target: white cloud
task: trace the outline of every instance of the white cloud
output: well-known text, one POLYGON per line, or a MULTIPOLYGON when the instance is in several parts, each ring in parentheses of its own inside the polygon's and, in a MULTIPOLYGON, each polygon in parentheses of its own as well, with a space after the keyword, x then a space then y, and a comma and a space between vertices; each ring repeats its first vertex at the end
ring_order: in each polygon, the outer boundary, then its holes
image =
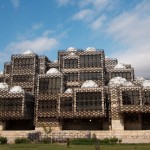
POLYGON ((59 5, 60 6, 64 6, 68 4, 69 2, 70 4, 70 0, 57 0, 57 1, 59 5))
POLYGON ((58 41, 54 38, 42 37, 38 37, 40 38, 37 38, 33 40, 26 40, 19 42, 14 42, 10 43, 6 49, 8 50, 6 51, 11 50, 12 50, 12 53, 21 53, 26 50, 28 50, 28 49, 38 53, 41 52, 49 50, 53 50, 51 49, 54 48, 58 45, 58 41))
POLYGON ((108 0, 83 0, 81 1, 80 1, 79 5, 81 6, 79 7, 84 7, 89 5, 93 5, 95 9, 96 8, 99 9, 104 8, 111 2, 108 0))
POLYGON ((14 8, 17 9, 18 8, 20 4, 20 0, 11 0, 11 2, 14 8))
POLYGON ((51 30, 47 29, 49 30, 45 30, 43 33, 44 38, 46 35, 46 37, 50 35, 51 34, 55 33, 55 31, 51 30))
POLYGON ((42 24, 40 23, 36 23, 32 25, 32 29, 35 30, 37 30, 42 27, 42 24))
POLYGON ((106 16, 103 15, 101 16, 91 23, 91 27, 93 30, 97 30, 101 28, 103 24, 106 19, 106 16))
POLYGON ((80 11, 75 14, 74 13, 73 19, 76 20, 90 20, 90 16, 93 15, 93 11, 89 9, 84 9, 80 11))
POLYGON ((150 60, 150 33, 150 27, 149 29, 150 21, 150 16, 149 18, 150 10, 150 1, 142 1, 142 2, 138 4, 131 10, 127 12, 125 12, 114 18, 110 23, 107 31, 110 36, 127 47, 124 51, 121 51, 114 54, 114 56, 119 58, 119 60, 123 62, 130 63, 135 67, 136 74, 146 76, 144 77, 150 76, 150 66, 149 68, 150 60))

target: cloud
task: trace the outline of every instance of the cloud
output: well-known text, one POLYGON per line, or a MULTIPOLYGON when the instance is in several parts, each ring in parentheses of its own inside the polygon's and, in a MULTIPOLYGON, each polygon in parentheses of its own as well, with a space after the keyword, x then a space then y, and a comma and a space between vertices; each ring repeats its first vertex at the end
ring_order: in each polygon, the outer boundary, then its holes
POLYGON ((73 19, 76 20, 89 20, 91 15, 93 15, 93 11, 89 9, 84 9, 80 11, 75 14, 74 13, 73 19))
POLYGON ((46 35, 46 37, 50 35, 51 34, 55 33, 55 31, 53 30, 48 30, 50 29, 46 30, 43 32, 43 36, 45 37, 46 35))
POLYGON ((6 49, 8 52, 8 50, 12 50, 12 53, 21 53, 26 50, 28 50, 28 49, 38 53, 49 50, 53 50, 51 49, 54 48, 58 45, 58 41, 54 38, 42 37, 38 37, 40 38, 37 38, 33 40, 26 40, 18 42, 13 42, 8 45, 6 49))
POLYGON ((58 5, 60 6, 64 6, 70 3, 70 0, 57 0, 58 5))
POLYGON ((20 0, 11 0, 11 2, 14 8, 17 9, 18 8, 20 4, 20 0))
POLYGON ((114 55, 114 56, 119 58, 119 60, 123 62, 130 63, 134 66, 136 71, 136 75, 144 76, 145 77, 150 76, 150 66, 149 68, 150 60, 150 33, 150 27, 149 29, 150 19, 149 15, 150 13, 150 1, 142 1, 142 2, 136 5, 132 10, 125 12, 121 13, 120 15, 115 17, 110 23, 108 27, 107 32, 110 37, 114 39, 118 42, 122 44, 122 46, 128 47, 129 48, 124 48, 119 52, 118 50, 114 55))
POLYGON ((106 19, 106 16, 102 15, 103 16, 98 17, 96 20, 91 23, 91 27, 93 30, 97 30, 101 28, 103 24, 106 19))
POLYGON ((110 2, 109 0, 83 0, 82 1, 81 0, 79 4, 81 8, 82 7, 83 7, 87 6, 92 5, 96 8, 99 9, 107 6, 110 2))
POLYGON ((35 30, 37 30, 41 28, 42 26, 42 24, 40 23, 36 23, 32 25, 32 29, 35 30))

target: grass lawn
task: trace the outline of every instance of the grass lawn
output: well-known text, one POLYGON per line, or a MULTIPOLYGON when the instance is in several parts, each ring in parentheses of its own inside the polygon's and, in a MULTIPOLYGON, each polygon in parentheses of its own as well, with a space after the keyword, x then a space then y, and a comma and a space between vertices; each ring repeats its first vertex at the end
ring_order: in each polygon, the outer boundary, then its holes
MULTIPOLYGON (((66 145, 46 144, 13 144, 9 145, 10 144, 6 145, 0 145, 0 150, 68 150, 66 149, 71 150, 95 150, 93 145, 70 145, 69 149, 68 147, 67 149, 66 145)), ((100 145, 100 150, 150 150, 150 144, 135 144, 127 145, 123 144, 125 145, 100 145)))

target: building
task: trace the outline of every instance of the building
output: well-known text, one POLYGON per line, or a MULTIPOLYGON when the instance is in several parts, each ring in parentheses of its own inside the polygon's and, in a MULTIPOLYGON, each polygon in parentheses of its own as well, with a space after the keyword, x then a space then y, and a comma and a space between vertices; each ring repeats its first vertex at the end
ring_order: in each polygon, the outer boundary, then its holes
POLYGON ((37 130, 43 126, 51 126, 53 130, 134 130, 150 130, 150 81, 143 78, 135 78, 133 69, 130 64, 124 64, 118 63, 117 59, 107 58, 103 50, 96 49, 92 47, 89 47, 85 50, 78 50, 72 47, 71 47, 66 50, 58 51, 58 60, 53 62, 49 60, 46 56, 39 56, 29 51, 22 54, 12 55, 10 63, 4 63, 4 71, 0 75, 0 124, 1 130, 28 130, 33 129, 37 130))

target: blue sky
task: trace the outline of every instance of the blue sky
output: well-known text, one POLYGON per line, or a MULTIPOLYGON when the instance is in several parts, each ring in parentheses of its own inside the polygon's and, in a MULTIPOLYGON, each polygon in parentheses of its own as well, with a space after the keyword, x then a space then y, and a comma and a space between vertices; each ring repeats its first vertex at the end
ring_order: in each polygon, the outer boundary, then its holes
POLYGON ((90 46, 100 49, 104 49, 107 56, 118 58, 119 62, 127 63, 131 63, 135 70, 136 76, 150 77, 150 5, 150 0, 0 0, 0 70, 3 70, 3 64, 5 61, 9 61, 12 53, 18 54, 23 52, 26 50, 31 50, 38 54, 47 55, 50 60, 54 60, 57 59, 57 50, 65 49, 71 46, 77 48, 85 49, 90 46))

